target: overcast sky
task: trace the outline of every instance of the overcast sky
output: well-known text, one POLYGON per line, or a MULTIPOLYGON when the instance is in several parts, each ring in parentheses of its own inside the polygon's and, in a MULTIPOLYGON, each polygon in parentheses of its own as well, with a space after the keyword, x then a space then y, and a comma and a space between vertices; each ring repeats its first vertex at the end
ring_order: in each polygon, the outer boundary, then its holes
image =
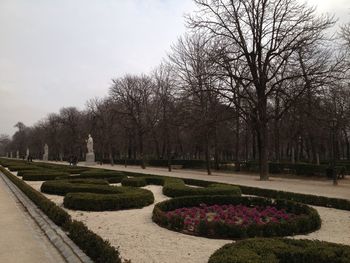
MULTIPOLYGON (((112 79, 127 73, 135 73, 148 72, 158 65, 170 47, 185 30, 183 15, 192 11, 194 7, 192 0, 32 0, 0 0, 0 133, 12 135, 15 131, 14 124, 19 121, 29 126, 41 119, 51 112, 58 112, 61 107, 74 106, 83 109, 87 100, 97 96, 102 97, 107 95, 112 79)), ((307 0, 313 5, 317 5, 319 11, 333 13, 343 22, 350 22, 350 0, 307 0)))

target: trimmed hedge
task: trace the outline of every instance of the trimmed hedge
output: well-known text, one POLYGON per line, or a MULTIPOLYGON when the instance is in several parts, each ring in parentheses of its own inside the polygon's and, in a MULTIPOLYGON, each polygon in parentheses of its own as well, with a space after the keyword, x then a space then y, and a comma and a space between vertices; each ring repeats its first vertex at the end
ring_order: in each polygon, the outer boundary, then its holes
MULTIPOLYGON (((243 194, 249 195, 253 195, 271 198, 280 199, 286 199, 312 205, 320 206, 350 211, 350 200, 340 198, 336 198, 306 194, 296 193, 269 189, 265 189, 257 187, 253 187, 240 185, 235 185, 240 188, 243 194)), ((165 176, 158 176, 149 174, 130 172, 122 171, 118 171, 126 176, 139 177, 147 177, 147 181, 153 180, 152 184, 164 185, 164 179, 178 179, 183 180, 186 184, 204 187, 206 187, 216 182, 194 179, 180 178, 174 177, 170 178, 165 176)), ((51 166, 65 166, 58 164, 48 164, 51 166)), ((2 161, 9 161, 6 159, 0 159, 2 161)), ((15 162, 21 162, 20 160, 15 162)), ((36 165, 39 163, 35 163, 36 165)), ((44 165, 47 163, 43 163, 44 165)))
POLYGON ((78 178, 82 179, 85 178, 90 179, 94 178, 99 179, 104 179, 108 181, 110 183, 119 183, 127 176, 122 173, 123 172, 116 171, 100 170, 102 171, 96 170, 92 170, 90 171, 86 171, 81 173, 80 175, 74 176, 74 178, 78 178))
POLYGON ((145 189, 142 189, 130 187, 119 187, 109 186, 107 181, 94 179, 73 179, 69 180, 63 180, 47 181, 42 184, 41 191, 48 194, 65 195, 64 200, 64 207, 77 210, 94 211, 117 210, 132 208, 140 208, 152 204, 154 201, 154 197, 152 192, 145 189))
POLYGON ((350 263, 350 246, 343 245, 313 240, 299 240, 279 238, 271 238, 269 239, 259 238, 240 241, 235 243, 225 245, 214 253, 209 259, 208 263, 291 263, 350 263))
MULTIPOLYGON (((306 194, 290 192, 270 189, 266 189, 257 187, 253 187, 241 185, 235 185, 240 188, 243 194, 248 195, 252 195, 270 198, 279 199, 284 199, 294 201, 311 205, 320 206, 350 211, 350 200, 346 199, 336 198, 306 194)), ((209 181, 194 179, 182 179, 187 184, 195 185, 200 186, 208 186, 214 182, 209 181)))
POLYGON ((34 172, 32 173, 24 173, 22 177, 23 180, 28 181, 43 181, 54 180, 61 177, 65 176, 69 176, 69 174, 68 173, 58 172, 34 172))
POLYGON ((143 187, 147 185, 147 182, 145 178, 133 177, 135 178, 124 178, 121 182, 123 186, 139 187, 143 187))
POLYGON ((132 187, 116 187, 112 194, 107 194, 83 193, 69 193, 65 196, 64 201, 64 206, 68 208, 77 210, 94 211, 117 210, 136 208, 141 208, 148 205, 152 204, 154 201, 154 197, 152 192, 145 189, 141 189, 132 187))
POLYGON ((8 168, 11 171, 21 171, 36 170, 39 168, 33 165, 9 165, 8 168))
POLYGON ((58 164, 47 163, 39 162, 35 162, 35 165, 42 168, 49 169, 57 170, 62 172, 66 172, 70 174, 79 174, 83 172, 91 170, 91 168, 78 166, 73 166, 58 164))
POLYGON ((52 171, 52 170, 37 168, 39 169, 27 170, 22 170, 17 172, 17 176, 20 177, 21 177, 25 174, 32 174, 36 173, 34 174, 43 173, 41 172, 46 173, 56 173, 56 171, 52 171))
POLYGON ((233 195, 240 196, 241 192, 239 187, 227 184, 223 184, 215 183, 211 182, 200 187, 192 187, 185 185, 185 179, 156 176, 138 173, 131 173, 127 172, 126 175, 135 177, 123 179, 122 184, 126 186, 131 186, 138 187, 152 184, 155 185, 162 185, 163 187, 162 191, 165 196, 172 197, 188 196, 199 195, 233 195))
POLYGON ((77 244, 95 263, 122 263, 118 250, 112 246, 111 246, 109 242, 104 240, 86 227, 83 223, 72 220, 69 214, 53 202, 48 199, 42 194, 35 190, 23 181, 12 174, 0 166, 0 171, 6 176, 21 190, 56 224, 66 231, 71 240, 77 244))
POLYGON ((208 185, 203 188, 198 188, 186 186, 184 180, 178 179, 169 179, 165 181, 163 188, 163 194, 164 194, 170 197, 188 196, 199 195, 232 195, 239 196, 241 195, 241 191, 239 187, 226 184, 212 183, 208 185))
POLYGON ((200 222, 198 235, 214 238, 223 238, 238 239, 250 237, 265 236, 263 237, 284 236, 313 232, 321 227, 321 220, 318 213, 315 209, 299 203, 285 200, 276 200, 254 197, 241 197, 225 195, 220 196, 203 196, 181 197, 164 201, 155 205, 153 212, 152 220, 160 226, 173 230, 181 232, 184 221, 183 217, 168 218, 166 212, 174 210, 178 208, 191 207, 198 206, 203 203, 207 205, 222 205, 226 204, 239 205, 239 204, 251 207, 258 206, 273 206, 280 210, 285 208, 286 212, 295 214, 296 216, 288 221, 276 223, 271 222, 263 225, 254 224, 246 226, 231 225, 220 222, 200 222))
POLYGON ((289 192, 276 190, 266 189, 255 187, 243 186, 239 186, 241 189, 243 194, 250 195, 254 195, 266 197, 270 198, 283 199, 294 201, 311 205, 328 207, 333 208, 350 211, 350 200, 344 199, 313 195, 289 192))

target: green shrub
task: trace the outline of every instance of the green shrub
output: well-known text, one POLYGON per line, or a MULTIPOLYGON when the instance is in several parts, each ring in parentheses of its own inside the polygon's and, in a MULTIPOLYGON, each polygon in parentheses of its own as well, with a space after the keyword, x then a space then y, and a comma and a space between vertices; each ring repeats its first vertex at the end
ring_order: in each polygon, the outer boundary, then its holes
POLYGON ((104 179, 108 181, 110 183, 120 183, 125 177, 126 179, 126 175, 121 172, 117 171, 104 170, 98 171, 100 170, 90 170, 92 171, 87 171, 83 172, 79 175, 74 177, 75 178, 89 178, 104 179))
POLYGON ((18 177, 22 177, 25 174, 30 174, 47 173, 54 173, 52 172, 56 173, 56 171, 54 171, 46 169, 36 168, 38 169, 24 170, 18 171, 17 174, 18 177))
POLYGON ((39 168, 33 165, 12 165, 8 166, 8 168, 10 171, 21 171, 36 170, 39 168))
POLYGON ((102 238, 91 231, 82 223, 74 220, 68 227, 69 232, 68 236, 87 254, 92 258, 93 258, 95 262, 106 263, 121 263, 121 259, 120 259, 118 250, 111 246, 109 242, 102 239, 102 238))
POLYGON ((41 191, 48 194, 62 195, 66 195, 67 193, 78 192, 100 193, 103 194, 113 193, 114 186, 109 186, 108 182, 104 180, 94 179, 68 179, 66 180, 60 180, 48 181, 44 182, 41 186, 41 191))
POLYGON ((123 186, 140 187, 146 186, 147 184, 146 179, 144 178, 139 177, 136 177, 132 178, 124 178, 121 182, 123 186))
POLYGON ((70 174, 79 174, 86 171, 92 170, 91 168, 78 166, 73 166, 58 164, 47 163, 39 162, 35 162, 35 165, 42 168, 53 170, 57 170, 62 172, 66 172, 70 174))
POLYGON ((339 209, 344 210, 350 210, 350 200, 344 199, 313 195, 307 194, 295 193, 291 192, 267 189, 256 187, 245 186, 239 185, 240 188, 243 194, 248 195, 253 195, 266 197, 271 198, 291 200, 294 201, 311 205, 321 206, 339 209))
POLYGON ((314 240, 300 240, 277 238, 272 238, 268 239, 264 238, 256 238, 254 239, 249 239, 226 245, 216 251, 209 259, 208 263, 291 263, 350 263, 350 246, 348 246, 314 240))
MULTIPOLYGON (((269 198, 280 199, 284 199, 294 201, 311 205, 321 206, 350 211, 350 200, 344 199, 321 196, 306 194, 283 191, 270 189, 266 189, 257 187, 246 186, 242 185, 237 185, 241 190, 243 194, 248 195, 260 196, 269 198)), ((209 181, 194 179, 183 179, 184 182, 188 184, 200 186, 208 186, 214 182, 209 181)))
POLYGON ((95 179, 73 179, 69 180, 63 180, 47 181, 42 184, 41 191, 48 194, 65 195, 64 200, 64 206, 71 209, 93 211, 116 210, 131 208, 140 208, 152 204, 154 201, 154 197, 152 192, 144 189, 129 187, 119 187, 109 186, 107 181, 95 179))
POLYGON ((152 204, 154 202, 154 198, 153 193, 145 189, 141 189, 132 187, 115 187, 115 190, 110 194, 80 193, 69 193, 65 196, 64 201, 64 206, 68 208, 77 210, 94 211, 117 210, 135 208, 141 208, 148 205, 152 204))
POLYGON ((163 188, 163 194, 164 194, 170 197, 174 197, 194 195, 231 195, 240 196, 241 192, 239 187, 226 184, 212 183, 207 186, 203 188, 198 188, 194 187, 186 186, 183 180, 177 179, 166 179, 163 188))
POLYGON ((22 177, 23 180, 28 181, 41 181, 54 180, 61 177, 68 176, 68 173, 58 172, 36 172, 36 171, 32 173, 24 173, 22 177))
POLYGON ((200 227, 200 235, 217 238, 243 238, 261 236, 269 237, 274 236, 282 236, 293 235, 303 233, 308 233, 319 229, 321 225, 321 220, 316 210, 303 204, 285 200, 275 200, 263 198, 251 197, 241 197, 226 195, 218 195, 216 196, 188 196, 175 198, 161 202, 155 205, 153 212, 152 220, 161 226, 174 230, 179 231, 179 219, 175 219, 175 223, 167 217, 166 212, 174 210, 178 208, 191 207, 199 206, 200 204, 213 205, 222 205, 226 204, 239 205, 239 204, 252 207, 257 206, 267 207, 268 206, 273 206, 280 210, 285 208, 286 212, 295 214, 296 216, 290 220, 277 223, 269 223, 262 225, 253 224, 246 226, 228 225, 221 222, 215 222, 203 223, 200 227))

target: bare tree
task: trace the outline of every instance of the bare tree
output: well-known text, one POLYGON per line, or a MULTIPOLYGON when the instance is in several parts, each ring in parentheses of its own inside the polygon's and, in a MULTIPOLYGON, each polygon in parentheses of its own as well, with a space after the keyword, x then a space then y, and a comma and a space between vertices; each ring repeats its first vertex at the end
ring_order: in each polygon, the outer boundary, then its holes
POLYGON ((5 156, 7 148, 11 142, 11 140, 9 136, 5 134, 1 134, 0 137, 0 156, 5 156))
POLYGON ((342 29, 342 35, 348 46, 349 48, 350 46, 350 24, 343 26, 342 29))
POLYGON ((128 75, 122 78, 113 80, 114 84, 110 90, 110 93, 114 101, 119 103, 123 106, 117 111, 121 114, 128 116, 136 129, 139 147, 139 152, 141 163, 141 167, 145 169, 144 144, 144 138, 147 132, 149 132, 158 120, 158 107, 155 103, 155 91, 154 93, 155 86, 151 78, 145 75, 139 76, 134 76, 128 75))
POLYGON ((163 140, 162 158, 165 154, 167 159, 168 165, 168 169, 169 173, 172 170, 171 165, 171 154, 172 146, 171 131, 171 127, 173 123, 172 119, 174 115, 175 107, 174 108, 175 98, 175 79, 173 75, 173 69, 171 65, 162 63, 159 67, 154 70, 153 75, 156 87, 156 99, 159 106, 159 117, 160 121, 159 123, 163 140))
POLYGON ((268 102, 273 94, 285 81, 300 77, 299 72, 296 76, 293 72, 276 78, 282 69, 287 66, 293 56, 301 49, 305 48, 322 36, 322 32, 333 24, 333 20, 327 17, 317 17, 313 8, 309 8, 305 5, 293 0, 267 0, 263 1, 257 0, 248 1, 242 0, 194 0, 198 7, 197 13, 189 18, 189 25, 193 28, 207 31, 215 38, 224 40, 226 45, 234 46, 235 53, 231 54, 233 59, 247 65, 248 71, 246 75, 235 76, 251 88, 246 92, 253 109, 252 114, 255 122, 258 137, 260 172, 260 180, 268 180, 268 102))
MULTIPOLYGON (((211 175, 211 169, 210 165, 211 157, 210 148, 211 140, 214 140, 214 145, 217 147, 216 138, 218 118, 223 115, 218 110, 220 102, 215 91, 216 77, 214 73, 215 69, 215 64, 212 60, 209 51, 210 41, 203 35, 196 34, 194 35, 189 35, 179 39, 177 45, 173 46, 173 52, 170 57, 178 76, 182 92, 182 96, 186 98, 187 108, 191 113, 188 117, 193 118, 191 124, 193 127, 197 127, 198 135, 202 138, 201 143, 204 147, 207 173, 211 175)), ((215 148, 215 160, 219 159, 215 148)))
POLYGON ((108 157, 110 161, 111 165, 114 165, 113 150, 113 139, 118 129, 116 122, 118 116, 114 108, 114 104, 110 98, 102 99, 95 98, 87 102, 88 111, 88 115, 91 121, 91 129, 93 136, 96 140, 95 141, 100 154, 101 162, 103 161, 104 152, 108 152, 108 157))

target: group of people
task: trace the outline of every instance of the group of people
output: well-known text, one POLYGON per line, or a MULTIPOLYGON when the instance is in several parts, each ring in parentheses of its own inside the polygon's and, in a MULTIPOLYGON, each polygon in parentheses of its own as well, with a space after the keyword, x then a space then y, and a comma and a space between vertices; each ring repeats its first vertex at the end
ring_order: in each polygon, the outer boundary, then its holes
MULTIPOLYGON (((29 153, 27 156, 27 162, 33 162, 33 155, 32 157, 29 153)), ((23 158, 24 160, 24 155, 23 158)))
POLYGON ((69 158, 69 165, 74 166, 76 166, 78 161, 78 157, 74 155, 71 155, 69 158))

